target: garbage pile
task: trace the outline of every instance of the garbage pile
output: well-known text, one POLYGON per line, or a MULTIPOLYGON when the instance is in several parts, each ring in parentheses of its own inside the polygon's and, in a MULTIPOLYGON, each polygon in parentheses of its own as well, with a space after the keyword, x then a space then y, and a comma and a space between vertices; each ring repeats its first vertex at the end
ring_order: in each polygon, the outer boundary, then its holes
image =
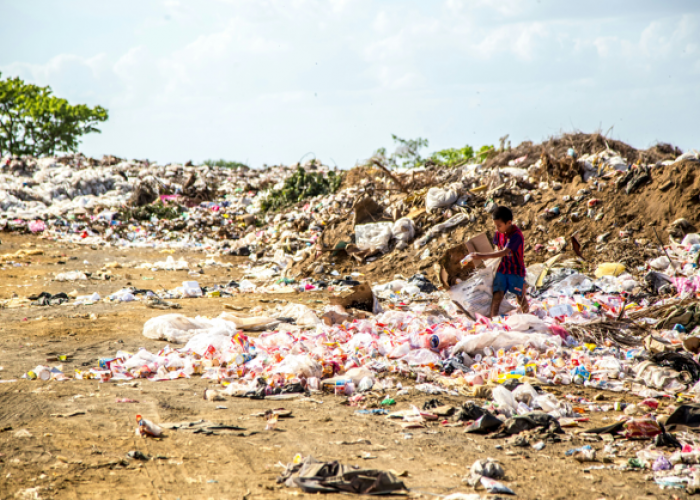
MULTIPOLYGON (((586 421, 582 412, 617 412, 613 426, 584 431, 602 438, 604 446, 572 449, 571 457, 583 464, 622 454, 618 437, 647 443, 629 463, 590 466, 653 471, 653 480, 662 486, 700 488, 700 478, 689 465, 699 463, 699 442, 676 428, 700 426, 700 331, 700 237, 696 228, 700 198, 699 154, 660 146, 642 152, 598 135, 574 134, 536 146, 528 142, 476 164, 450 169, 428 168, 391 172, 375 164, 351 170, 339 186, 327 168, 314 163, 256 171, 225 172, 207 167, 158 167, 126 162, 85 167, 96 172, 67 177, 55 163, 9 161, 0 186, 9 211, 6 228, 24 228, 63 241, 166 249, 190 248, 249 257, 247 278, 204 289, 193 279, 170 291, 122 289, 109 297, 115 301, 142 299, 165 310, 171 299, 227 296, 242 292, 327 291, 329 300, 317 309, 293 302, 238 314, 225 311, 213 318, 168 312, 144 322, 143 336, 166 343, 157 351, 117 352, 91 368, 65 374, 60 366, 38 366, 25 376, 43 380, 96 379, 104 382, 140 379, 159 381, 196 377, 217 381, 220 389, 206 391, 211 399, 231 397, 265 398, 325 392, 346 398, 360 417, 381 415, 407 429, 436 425, 455 426, 539 450, 586 421), (507 294, 498 317, 489 318, 495 262, 461 264, 466 253, 491 250, 490 215, 500 203, 512 207, 526 240, 528 314, 519 311, 514 297, 507 294), (439 404, 390 412, 394 396, 412 394, 486 399, 482 406, 468 399, 460 408, 446 409, 439 404), (574 396, 558 397, 550 389, 561 386, 582 387, 639 397, 641 402, 627 405, 574 396), (64 184, 54 203, 46 193, 57 178, 64 184), (67 188, 93 191, 71 200, 67 188), (87 180, 98 178, 107 191, 96 190, 87 180), (145 219, 135 210, 151 207, 145 219), (273 204, 270 192, 286 202, 273 204)), ((348 490, 354 471, 309 459, 290 464, 280 480, 313 491, 348 490)), ((352 492, 363 493, 382 485, 399 490, 403 485, 392 475, 364 469, 352 492)), ((468 481, 495 493, 506 493, 493 464, 476 464, 468 481)), ((82 298, 49 294, 32 297, 37 306, 51 306, 82 298)), ((164 271, 197 267, 173 259, 139 265, 164 271)), ((213 257, 201 265, 219 265, 213 257)))

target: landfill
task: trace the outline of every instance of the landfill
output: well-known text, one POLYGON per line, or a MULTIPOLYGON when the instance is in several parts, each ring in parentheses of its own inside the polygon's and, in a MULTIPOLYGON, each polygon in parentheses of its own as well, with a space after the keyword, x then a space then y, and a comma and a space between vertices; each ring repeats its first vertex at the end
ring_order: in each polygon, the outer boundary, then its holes
MULTIPOLYGON (((158 348, 101 347, 97 359, 68 371, 65 358, 25 368, 18 378, 29 383, 165 384, 181 384, 191 378, 208 382, 203 401, 235 405, 237 401, 342 400, 356 418, 393 423, 407 441, 417 432, 455 431, 516 450, 546 455, 552 446, 570 446, 561 456, 586 474, 603 470, 635 474, 657 488, 700 493, 700 229, 700 153, 661 145, 642 151, 597 134, 567 134, 536 145, 529 143, 493 152, 484 163, 387 171, 372 161, 344 173, 316 161, 258 169, 149 163, 106 156, 99 161, 79 155, 50 158, 3 158, 0 173, 0 227, 5 235, 100 252, 158 251, 162 259, 112 260, 54 273, 49 281, 62 291, 37 290, 0 299, 5 311, 41 311, 42 315, 93 306, 159 309, 138 325, 142 337, 158 348), (491 213, 500 205, 510 206, 524 235, 529 312, 523 313, 509 293, 497 317, 490 317, 493 276, 499 261, 470 262, 467 254, 493 249, 491 213), (129 277, 138 273, 176 277, 177 286, 155 288, 129 277), (213 301, 219 301, 217 314, 177 311, 213 301), (238 308, 233 301, 254 296, 255 307, 238 308), (211 283, 209 274, 237 276, 211 283), (90 287, 100 282, 102 294, 90 287)), ((310 492, 390 493, 412 491, 411 478, 389 471, 342 465, 316 453, 296 456, 276 480, 284 486, 310 492)), ((527 494, 508 472, 509 465, 485 453, 462 469, 464 494, 527 494)), ((135 432, 146 440, 161 439, 183 428, 160 420, 140 407, 135 432)), ((30 246, 0 255, 3 272, 29 266, 44 253, 30 246)), ((288 413, 278 409, 264 414, 266 431, 275 433, 288 413)))

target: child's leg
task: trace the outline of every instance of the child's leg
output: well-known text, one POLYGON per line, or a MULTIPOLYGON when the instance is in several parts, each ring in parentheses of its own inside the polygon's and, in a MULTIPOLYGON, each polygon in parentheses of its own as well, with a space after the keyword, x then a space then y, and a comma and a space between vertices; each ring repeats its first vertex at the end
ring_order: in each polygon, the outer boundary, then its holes
POLYGON ((492 299, 490 319, 496 317, 499 315, 500 306, 506 292, 500 291, 494 291, 492 299))
POLYGON ((499 272, 497 272, 494 277, 493 284, 493 292, 490 317, 491 318, 497 317, 499 314, 500 306, 505 294, 508 287, 508 280, 507 276, 499 272))
POLYGON ((529 305, 526 293, 523 291, 522 295, 518 297, 517 296, 517 301, 523 314, 527 314, 529 311, 529 305))
POLYGON ((529 304, 527 298, 526 290, 527 284, 524 279, 522 283, 519 287, 515 288, 516 301, 520 307, 520 311, 524 314, 527 314, 529 311, 529 304))

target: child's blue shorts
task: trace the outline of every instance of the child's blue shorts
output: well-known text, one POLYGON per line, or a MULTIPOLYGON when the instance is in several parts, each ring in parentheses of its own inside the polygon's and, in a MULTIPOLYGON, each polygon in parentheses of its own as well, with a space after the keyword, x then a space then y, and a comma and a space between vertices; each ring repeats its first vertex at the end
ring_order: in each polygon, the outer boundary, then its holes
POLYGON ((493 292, 510 292, 519 297, 523 294, 525 278, 523 277, 512 274, 505 274, 497 272, 494 278, 493 285, 493 292))

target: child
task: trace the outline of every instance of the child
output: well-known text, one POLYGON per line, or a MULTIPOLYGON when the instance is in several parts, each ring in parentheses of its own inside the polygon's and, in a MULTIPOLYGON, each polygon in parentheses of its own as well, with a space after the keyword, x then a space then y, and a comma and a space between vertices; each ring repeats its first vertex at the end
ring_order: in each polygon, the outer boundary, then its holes
POLYGON ((472 253, 472 259, 485 259, 503 257, 493 281, 493 296, 491 308, 491 318, 498 316, 501 303, 507 290, 514 293, 523 313, 530 311, 525 291, 525 282, 526 270, 524 260, 524 239, 523 234, 519 228, 513 224, 513 215, 511 210, 504 206, 499 206, 493 214, 493 221, 497 231, 492 242, 500 250, 490 253, 472 253))

